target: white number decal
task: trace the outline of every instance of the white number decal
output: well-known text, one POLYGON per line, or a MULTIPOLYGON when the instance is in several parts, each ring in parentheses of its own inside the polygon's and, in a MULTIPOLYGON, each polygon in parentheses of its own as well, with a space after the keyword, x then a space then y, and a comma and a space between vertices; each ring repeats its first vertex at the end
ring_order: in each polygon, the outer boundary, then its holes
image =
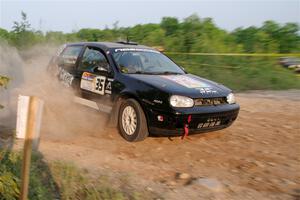
POLYGON ((111 80, 108 79, 107 84, 105 89, 105 93, 110 94, 111 94, 111 89, 112 91, 111 86, 111 80))
POLYGON ((107 94, 111 94, 112 88, 112 83, 113 79, 105 77, 106 76, 98 76, 94 74, 88 72, 84 72, 82 75, 80 84, 80 88, 86 90, 102 95, 107 94))
POLYGON ((104 95, 105 86, 105 82, 106 78, 105 76, 97 76, 94 80, 94 91, 99 94, 104 95))

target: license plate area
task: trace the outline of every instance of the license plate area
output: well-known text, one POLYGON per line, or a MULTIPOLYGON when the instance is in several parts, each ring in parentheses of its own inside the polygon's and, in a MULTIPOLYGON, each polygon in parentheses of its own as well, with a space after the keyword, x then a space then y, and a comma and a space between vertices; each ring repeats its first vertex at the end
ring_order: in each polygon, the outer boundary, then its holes
POLYGON ((221 119, 219 118, 208 118, 206 122, 204 122, 198 123, 197 128, 198 129, 204 128, 213 127, 221 125, 221 119))

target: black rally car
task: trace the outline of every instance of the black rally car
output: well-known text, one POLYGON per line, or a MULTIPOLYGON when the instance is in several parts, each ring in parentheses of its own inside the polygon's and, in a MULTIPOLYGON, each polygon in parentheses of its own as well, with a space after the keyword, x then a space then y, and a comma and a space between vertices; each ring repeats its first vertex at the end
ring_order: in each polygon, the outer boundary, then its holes
POLYGON ((188 73, 161 52, 149 47, 130 42, 119 42, 115 43, 105 42, 83 42, 64 45, 58 53, 50 60, 49 70, 54 71, 58 77, 65 85, 76 89, 80 98, 76 98, 81 103, 111 114, 110 123, 118 127, 121 135, 128 141, 139 141, 145 139, 148 135, 173 136, 185 136, 189 134, 212 131, 222 129, 231 125, 237 117, 239 110, 239 106, 236 102, 231 90, 222 85, 188 73))

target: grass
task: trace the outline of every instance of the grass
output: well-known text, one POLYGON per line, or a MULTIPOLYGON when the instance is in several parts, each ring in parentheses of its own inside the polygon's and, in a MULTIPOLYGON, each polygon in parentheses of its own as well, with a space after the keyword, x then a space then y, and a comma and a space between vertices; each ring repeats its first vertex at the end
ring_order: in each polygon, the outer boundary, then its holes
POLYGON ((61 199, 100 199, 106 200, 111 199, 120 200, 127 199, 123 192, 111 186, 105 182, 105 178, 98 178, 95 180, 89 178, 85 171, 80 170, 74 165, 61 162, 55 162, 51 164, 52 172, 60 190, 61 199))
MULTIPOLYGON (((44 161, 43 156, 39 153, 34 153, 32 156, 32 160, 30 174, 29 199, 32 200, 46 200, 51 199, 74 200, 125 200, 129 199, 136 200, 143 200, 161 198, 153 192, 147 191, 142 189, 138 189, 132 186, 128 176, 116 176, 112 178, 107 175, 96 175, 92 176, 88 171, 77 168, 74 164, 58 161, 52 162, 48 164, 44 161)), ((0 200, 11 200, 18 199, 20 192, 22 156, 21 152, 16 152, 0 150, 0 200)))
POLYGON ((140 189, 134 188, 131 183, 130 178, 126 175, 118 176, 120 175, 115 175, 112 177, 106 174, 95 175, 91 175, 87 170, 78 169, 74 164, 58 161, 50 164, 51 171, 54 179, 58 186, 61 195, 61 199, 67 200, 72 199, 100 200, 141 200, 154 199, 159 197, 158 195, 152 192, 147 191, 140 189))
POLYGON ((300 78, 292 71, 281 67, 278 63, 278 58, 274 57, 248 57, 242 56, 238 57, 230 56, 205 56, 183 55, 171 55, 170 57, 177 63, 183 67, 189 72, 197 75, 223 84, 236 91, 253 90, 275 90, 296 89, 300 89, 300 78))
MULTIPOLYGON (((20 192, 20 185, 21 181, 20 179, 21 175, 22 159, 22 154, 18 152, 13 152, 6 150, 1 150, 0 153, 0 200, 7 200, 18 199, 20 192)), ((53 199, 57 196, 55 184, 52 177, 48 167, 44 161, 39 153, 35 153, 32 157, 32 163, 30 171, 30 182, 29 199, 33 200, 40 199, 53 199)))

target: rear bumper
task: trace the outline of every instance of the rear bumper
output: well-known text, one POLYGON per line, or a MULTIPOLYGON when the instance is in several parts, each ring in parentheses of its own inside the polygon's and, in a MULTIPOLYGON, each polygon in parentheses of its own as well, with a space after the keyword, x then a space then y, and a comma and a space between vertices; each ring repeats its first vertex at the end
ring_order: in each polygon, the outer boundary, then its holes
POLYGON ((236 119, 238 115, 239 111, 239 104, 231 104, 233 105, 225 104, 227 105, 213 106, 207 106, 176 110, 174 113, 170 113, 162 111, 152 109, 148 110, 148 126, 150 134, 154 135, 165 136, 178 136, 184 134, 184 125, 188 124, 189 130, 189 134, 194 134, 213 131, 223 129, 230 126, 236 119), (164 121, 158 121, 157 115, 163 116, 164 121), (188 122, 188 116, 191 115, 191 120, 189 124, 188 122))

